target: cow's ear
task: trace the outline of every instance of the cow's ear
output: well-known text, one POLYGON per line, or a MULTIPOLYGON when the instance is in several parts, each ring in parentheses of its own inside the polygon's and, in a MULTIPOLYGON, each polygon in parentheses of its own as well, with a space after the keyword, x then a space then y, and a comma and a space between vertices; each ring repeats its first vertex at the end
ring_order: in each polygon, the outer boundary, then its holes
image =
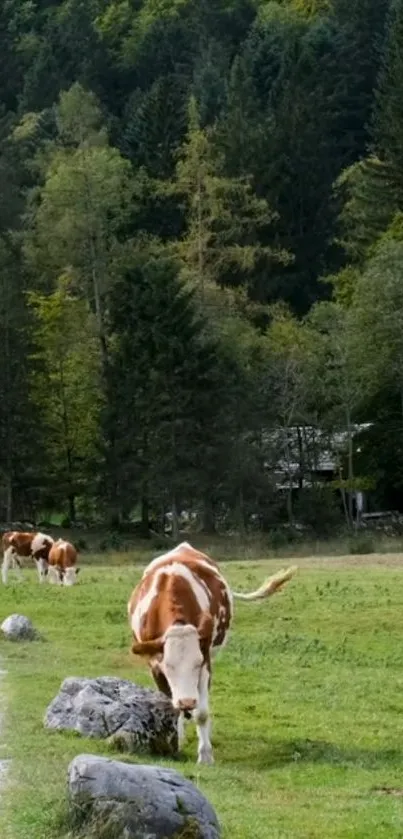
POLYGON ((211 615, 208 611, 204 611, 201 616, 198 625, 198 631, 199 637, 201 641, 206 641, 210 643, 211 641, 213 629, 213 620, 211 615))
POLYGON ((156 640, 141 642, 133 642, 131 650, 134 655, 147 656, 151 657, 163 652, 164 643, 161 638, 156 640))

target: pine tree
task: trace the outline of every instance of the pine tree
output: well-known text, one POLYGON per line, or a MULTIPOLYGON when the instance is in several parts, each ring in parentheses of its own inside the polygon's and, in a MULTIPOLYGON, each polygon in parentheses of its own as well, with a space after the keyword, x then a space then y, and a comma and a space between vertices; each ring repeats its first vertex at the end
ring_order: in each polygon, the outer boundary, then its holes
POLYGON ((394 166, 388 161, 372 156, 359 161, 342 173, 335 186, 342 204, 342 208, 339 218, 340 242, 349 258, 354 264, 363 265, 371 249, 377 242, 391 222, 400 205, 399 192, 395 177, 394 166))
POLYGON ((232 177, 239 177, 246 173, 251 174, 255 171, 257 162, 263 151, 265 140, 265 127, 253 79, 243 56, 237 54, 232 64, 228 87, 227 102, 225 112, 218 126, 217 139, 220 146, 223 150, 225 159, 225 172, 232 177))
POLYGON ((114 336, 109 382, 106 426, 114 425, 115 446, 112 471, 108 477, 109 509, 128 513, 137 498, 146 510, 152 503, 175 511, 191 495, 197 495, 200 465, 207 454, 208 440, 215 425, 214 416, 223 397, 221 381, 217 382, 217 350, 215 343, 206 339, 204 322, 195 314, 191 291, 184 289, 177 276, 177 264, 154 251, 151 255, 147 250, 117 283, 111 294, 110 323, 114 336))
POLYGON ((137 168, 143 166, 151 177, 164 179, 172 176, 175 162, 175 154, 183 138, 186 128, 186 101, 185 92, 172 74, 157 79, 146 92, 135 91, 126 113, 125 126, 122 138, 122 149, 137 168))
POLYGON ((287 260, 288 255, 273 245, 262 244, 261 235, 269 230, 277 217, 265 200, 258 198, 247 176, 232 178, 224 176, 223 161, 207 130, 201 128, 195 99, 191 97, 189 104, 189 121, 187 134, 181 150, 171 191, 181 197, 185 206, 184 214, 186 229, 184 235, 174 248, 182 261, 184 278, 197 288, 202 297, 212 284, 248 286, 249 278, 258 262, 263 261, 266 265, 287 260))
POLYGON ((354 4, 347 0, 332 0, 332 12, 340 34, 340 38, 342 70, 341 78, 343 101, 344 120, 340 128, 339 142, 343 151, 342 168, 354 162, 360 157, 366 154, 371 140, 371 124, 374 102, 374 91, 377 81, 385 34, 385 26, 390 0, 355 0, 354 4))
POLYGON ((385 39, 381 55, 381 63, 375 95, 375 102, 371 126, 372 154, 347 169, 338 180, 337 184, 342 198, 343 207, 340 216, 341 240, 347 254, 354 261, 362 264, 370 254, 373 247, 392 222, 397 211, 403 209, 403 107, 402 103, 403 89, 403 60, 402 56, 403 40, 403 3, 399 0, 393 0, 388 16, 385 39))
POLYGON ((0 514, 3 520, 10 521, 15 517, 30 518, 39 504, 42 493, 44 470, 45 450, 43 446, 41 413, 32 401, 29 380, 30 372, 29 355, 31 348, 31 322, 24 292, 25 276, 20 250, 9 238, 0 237, 0 334, 1 338, 0 367, 0 391, 2 395, 0 402, 0 514))
POLYGON ((199 117, 201 126, 213 125, 222 113, 225 105, 227 90, 227 82, 229 70, 229 55, 222 42, 212 37, 202 40, 194 65, 191 89, 193 95, 198 103, 199 117))
POLYGON ((243 51, 248 77, 252 79, 260 107, 260 119, 266 135, 253 164, 253 182, 278 215, 277 240, 282 247, 293 254, 293 261, 273 271, 269 283, 263 270, 255 284, 266 292, 266 300, 272 302, 280 297, 301 314, 307 311, 312 302, 324 293, 324 288, 317 283, 323 265, 338 267, 339 253, 330 245, 334 232, 336 210, 331 199, 333 183, 346 159, 345 139, 346 131, 346 76, 344 54, 345 42, 341 36, 340 27, 332 17, 315 16, 310 20, 287 5, 269 4, 250 31, 243 51))
POLYGON ((403 4, 402 0, 392 0, 387 22, 385 44, 381 59, 381 67, 375 97, 375 107, 373 125, 373 135, 376 151, 382 160, 387 160, 393 168, 396 180, 402 192, 403 201, 403 4))

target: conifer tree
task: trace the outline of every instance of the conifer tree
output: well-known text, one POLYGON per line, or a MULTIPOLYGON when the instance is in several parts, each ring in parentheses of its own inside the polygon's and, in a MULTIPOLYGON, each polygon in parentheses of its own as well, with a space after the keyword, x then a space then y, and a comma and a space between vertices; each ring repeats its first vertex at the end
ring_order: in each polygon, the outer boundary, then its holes
POLYGON ((373 138, 376 149, 380 158, 389 162, 393 168, 396 181, 402 191, 401 199, 403 202, 403 4, 402 0, 392 0, 388 17, 386 30, 385 45, 381 58, 381 65, 375 97, 375 107, 373 123, 373 138))
POLYGON ((192 96, 189 103, 189 119, 187 135, 181 149, 174 179, 170 189, 184 200, 185 233, 174 248, 179 256, 183 265, 182 276, 193 284, 203 296, 211 284, 244 285, 248 288, 248 276, 261 259, 269 266, 273 263, 287 260, 288 254, 272 245, 261 244, 262 231, 270 229, 277 217, 264 199, 258 198, 247 176, 232 178, 226 177, 223 172, 223 161, 212 142, 209 132, 200 126, 196 100, 192 96))
MULTIPOLYGON (((207 454, 207 440, 216 426, 224 396, 218 376, 217 351, 215 343, 206 339, 204 322, 195 313, 190 290, 183 287, 177 276, 178 265, 154 250, 150 255, 146 250, 116 284, 111 294, 110 323, 114 335, 109 382, 108 407, 105 422, 113 425, 116 439, 114 473, 109 475, 109 505, 116 511, 127 511, 136 499, 143 502, 143 511, 148 510, 150 500, 175 512, 183 500, 196 493, 200 467, 207 454)), ((143 524, 147 528, 146 514, 143 524)))
POLYGON ((147 91, 135 91, 126 110, 124 130, 121 143, 122 149, 136 167, 144 166, 149 176, 162 179, 172 176, 175 163, 175 153, 183 138, 186 128, 186 98, 184 88, 173 74, 166 74, 155 81, 147 91))
POLYGON ((375 95, 375 102, 371 127, 372 153, 346 170, 338 179, 337 185, 341 190, 343 206, 340 216, 343 244, 348 255, 357 262, 362 264, 371 252, 371 248, 379 239, 391 223, 396 212, 403 209, 403 154, 402 150, 403 128, 403 3, 399 0, 392 0, 387 21, 385 39, 381 55, 381 63, 375 95))

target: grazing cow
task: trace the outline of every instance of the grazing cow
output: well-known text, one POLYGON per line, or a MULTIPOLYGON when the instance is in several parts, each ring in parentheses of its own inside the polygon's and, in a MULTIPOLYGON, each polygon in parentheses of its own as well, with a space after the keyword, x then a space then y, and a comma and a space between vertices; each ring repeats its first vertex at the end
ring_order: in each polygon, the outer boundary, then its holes
POLYGON ((213 763, 213 755, 210 737, 209 702, 209 691, 211 680, 211 654, 225 643, 232 617, 234 598, 250 601, 269 597, 294 575, 295 567, 277 573, 257 590, 246 594, 232 592, 215 562, 207 556, 184 542, 168 553, 153 560, 145 570, 128 603, 128 613, 134 639, 132 649, 133 654, 147 657, 153 678, 159 689, 171 698, 174 708, 178 710, 178 733, 180 746, 184 736, 184 719, 192 716, 196 723, 198 736, 198 763, 213 763))
POLYGON ((2 575, 2 580, 5 585, 7 582, 9 569, 12 567, 21 578, 21 559, 31 557, 35 560, 38 572, 39 580, 42 583, 45 579, 47 572, 47 561, 50 549, 53 543, 52 537, 46 534, 35 532, 8 531, 3 534, 2 539, 3 554, 2 575))
POLYGON ((74 585, 80 569, 76 568, 77 556, 77 550, 72 544, 62 539, 58 539, 51 547, 48 558, 48 578, 50 583, 53 583, 68 586, 74 585))

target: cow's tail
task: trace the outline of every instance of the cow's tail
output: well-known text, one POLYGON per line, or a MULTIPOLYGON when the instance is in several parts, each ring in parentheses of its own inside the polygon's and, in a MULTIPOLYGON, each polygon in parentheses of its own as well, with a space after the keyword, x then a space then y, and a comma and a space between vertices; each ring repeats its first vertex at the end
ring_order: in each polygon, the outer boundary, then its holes
POLYGON ((253 601, 270 597, 277 591, 287 582, 290 580, 297 570, 297 566, 292 566, 285 570, 281 570, 266 580, 264 584, 260 588, 253 592, 248 593, 232 592, 234 598, 237 599, 247 601, 253 601))

